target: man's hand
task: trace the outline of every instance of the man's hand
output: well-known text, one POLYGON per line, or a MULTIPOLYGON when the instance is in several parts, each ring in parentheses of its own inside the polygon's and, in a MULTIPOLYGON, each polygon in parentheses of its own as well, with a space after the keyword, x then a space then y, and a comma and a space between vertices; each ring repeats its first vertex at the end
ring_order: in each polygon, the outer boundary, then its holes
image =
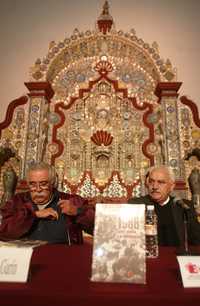
POLYGON ((76 216, 77 214, 77 212, 78 208, 74 205, 72 201, 68 200, 60 200, 58 203, 58 204, 60 208, 61 212, 67 215, 76 216))
POLYGON ((53 210, 55 209, 49 208, 44 208, 44 209, 36 211, 35 213, 37 218, 46 218, 54 220, 57 220, 58 219, 58 215, 57 211, 53 210))

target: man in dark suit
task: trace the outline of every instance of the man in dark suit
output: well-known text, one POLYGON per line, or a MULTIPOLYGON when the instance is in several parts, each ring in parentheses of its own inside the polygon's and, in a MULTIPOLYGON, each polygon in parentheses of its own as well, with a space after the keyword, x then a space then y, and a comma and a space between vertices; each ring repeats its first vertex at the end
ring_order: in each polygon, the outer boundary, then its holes
POLYGON ((187 230, 188 240, 190 244, 200 244, 200 224, 197 219, 197 215, 191 202, 187 200, 177 201, 170 195, 174 188, 175 184, 175 180, 174 175, 170 168, 166 166, 159 166, 150 168, 148 177, 146 181, 146 185, 148 193, 147 195, 139 198, 133 198, 129 199, 129 203, 137 204, 142 203, 146 205, 154 205, 157 218, 158 222, 157 226, 158 230, 158 241, 159 245, 172 246, 180 246, 180 247, 184 245, 185 233, 184 221, 186 217, 187 223, 187 230))

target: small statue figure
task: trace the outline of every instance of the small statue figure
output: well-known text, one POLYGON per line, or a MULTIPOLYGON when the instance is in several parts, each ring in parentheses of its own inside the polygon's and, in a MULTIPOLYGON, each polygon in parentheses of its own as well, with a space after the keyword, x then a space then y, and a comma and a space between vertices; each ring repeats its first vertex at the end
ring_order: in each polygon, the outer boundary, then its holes
POLYGON ((195 209, 198 215, 200 215, 200 170, 198 168, 194 168, 191 172, 189 177, 188 180, 190 188, 190 189, 192 196, 192 200, 194 204, 195 209))
POLYGON ((14 195, 18 179, 16 174, 13 168, 12 167, 8 167, 4 173, 3 176, 3 181, 4 193, 3 193, 0 205, 1 208, 5 203, 7 201, 14 195))
POLYGON ((8 161, 11 157, 15 157, 15 153, 11 148, 7 147, 1 147, 0 145, 0 167, 2 167, 6 161, 8 161))
POLYGON ((197 147, 192 150, 193 151, 188 152, 187 156, 186 156, 185 160, 189 160, 192 156, 196 156, 197 160, 200 161, 200 148, 197 147))

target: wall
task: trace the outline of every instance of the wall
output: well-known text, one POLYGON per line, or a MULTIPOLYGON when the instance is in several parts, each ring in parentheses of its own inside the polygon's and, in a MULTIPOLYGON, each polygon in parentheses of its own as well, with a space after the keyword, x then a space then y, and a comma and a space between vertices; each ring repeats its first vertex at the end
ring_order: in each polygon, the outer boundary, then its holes
MULTIPOLYGON (((94 29, 96 20, 101 12, 105 0, 75 0, 71 1, 63 0, 1 0, 0 5, 0 65, 1 69, 0 78, 0 100, 1 106, 0 121, 4 120, 7 107, 10 102, 27 92, 24 82, 29 80, 29 68, 33 65, 37 58, 42 58, 46 55, 50 41, 54 40, 58 42, 71 35, 74 29, 77 28, 81 31, 85 31, 88 29, 94 29)), ((110 12, 114 19, 117 30, 123 30, 125 33, 134 28, 138 37, 142 38, 146 42, 151 44, 154 40, 159 44, 161 57, 165 59, 169 58, 178 71, 178 81, 182 81, 183 83, 180 93, 186 95, 196 103, 200 110, 200 63, 199 59, 200 49, 200 42, 199 38, 200 26, 200 1, 196 0, 142 0, 138 1, 130 0, 109 0, 110 12)))

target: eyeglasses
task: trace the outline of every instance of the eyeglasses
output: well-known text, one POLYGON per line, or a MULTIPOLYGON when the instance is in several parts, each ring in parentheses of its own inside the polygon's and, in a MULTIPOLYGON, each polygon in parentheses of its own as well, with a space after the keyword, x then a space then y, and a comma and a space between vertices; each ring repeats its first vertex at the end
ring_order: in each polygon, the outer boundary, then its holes
POLYGON ((38 182, 30 181, 28 184, 30 190, 35 190, 39 189, 44 190, 48 190, 50 185, 50 182, 48 181, 42 181, 38 182))

